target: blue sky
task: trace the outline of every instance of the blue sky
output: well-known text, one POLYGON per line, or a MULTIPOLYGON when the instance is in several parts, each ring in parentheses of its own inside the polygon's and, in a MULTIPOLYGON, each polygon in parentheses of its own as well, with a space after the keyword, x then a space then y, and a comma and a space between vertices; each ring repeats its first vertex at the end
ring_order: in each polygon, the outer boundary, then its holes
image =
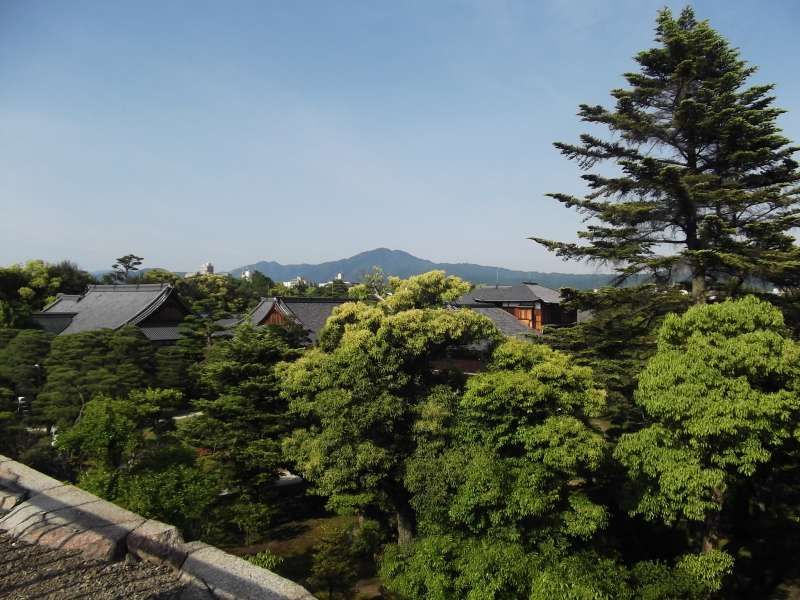
MULTIPOLYGON (((635 67, 631 56, 652 44, 655 13, 665 3, 678 11, 684 3, 640 0, 266 2, 1 0, 0 19, 0 265, 34 258, 75 260, 88 269, 104 268, 129 251, 146 257, 146 264, 188 271, 210 259, 221 270, 256 261, 309 262, 336 259, 379 246, 402 249, 432 260, 489 264, 529 270, 589 272, 594 268, 559 260, 525 239, 529 234, 573 240, 581 220, 572 212, 543 196, 548 191, 580 192, 579 170, 551 147, 554 140, 573 141, 583 129, 575 116, 578 103, 608 103, 608 90, 622 84, 621 74, 635 67)), ((800 142, 800 83, 795 62, 800 53, 800 2, 719 0, 693 3, 699 17, 708 19, 760 69, 753 82, 777 82, 778 105, 790 111, 780 122, 789 137, 800 142)))

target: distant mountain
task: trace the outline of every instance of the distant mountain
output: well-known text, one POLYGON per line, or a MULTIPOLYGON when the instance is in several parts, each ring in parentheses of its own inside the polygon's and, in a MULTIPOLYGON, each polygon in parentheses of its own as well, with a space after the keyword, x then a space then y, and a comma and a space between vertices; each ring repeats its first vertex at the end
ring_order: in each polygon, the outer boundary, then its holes
POLYGON ((462 278, 475 284, 511 284, 532 281, 551 288, 570 287, 580 289, 590 289, 609 284, 613 276, 606 274, 577 274, 518 271, 503 268, 466 263, 437 263, 416 257, 404 251, 379 248, 357 254, 349 258, 317 264, 303 264, 285 265, 272 261, 262 261, 230 270, 231 274, 238 277, 246 270, 256 270, 276 281, 288 281, 299 276, 309 281, 318 282, 330 281, 340 272, 346 281, 357 282, 375 266, 380 267, 386 274, 405 278, 414 275, 437 269, 462 278))

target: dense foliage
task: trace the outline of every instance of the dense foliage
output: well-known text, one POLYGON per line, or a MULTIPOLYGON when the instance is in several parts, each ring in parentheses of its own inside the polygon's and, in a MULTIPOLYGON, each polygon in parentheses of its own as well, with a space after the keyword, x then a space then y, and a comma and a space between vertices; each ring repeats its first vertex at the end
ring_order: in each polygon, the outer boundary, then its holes
POLYGON ((14 265, 0 269, 0 328, 18 327, 30 325, 29 317, 33 311, 41 309, 59 293, 74 294, 82 293, 88 284, 94 281, 91 275, 81 270, 73 263, 65 261, 55 264, 50 264, 40 260, 32 260, 23 265, 14 265))
POLYGON ((659 331, 657 351, 641 375, 634 399, 647 415, 648 425, 637 432, 622 435, 615 453, 638 487, 632 513, 671 523, 686 521, 698 523, 696 538, 703 550, 718 548, 722 541, 722 515, 749 480, 768 470, 774 456, 800 438, 800 345, 789 338, 779 311, 751 296, 740 301, 690 309, 684 316, 669 315, 659 331))
POLYGON ((432 361, 455 347, 464 347, 496 335, 488 319, 470 311, 457 311, 436 307, 462 290, 464 283, 439 272, 431 272, 397 285, 395 295, 376 306, 361 303, 345 304, 337 310, 322 333, 319 348, 308 351, 297 361, 286 366, 282 373, 283 394, 289 399, 292 411, 308 423, 285 441, 286 451, 301 473, 312 482, 317 491, 329 498, 329 506, 335 510, 368 515, 373 511, 394 516, 400 539, 408 539, 413 534, 414 524, 403 482, 406 461, 414 449, 412 435, 419 411, 440 386, 460 386, 460 378, 446 371, 432 368, 432 361))
POLYGON ((288 466, 281 452, 281 442, 291 431, 295 423, 287 411, 286 401, 281 397, 274 366, 280 361, 291 359, 295 353, 296 341, 291 331, 276 327, 255 328, 246 323, 238 328, 231 339, 215 345, 199 368, 200 380, 205 396, 194 401, 192 407, 196 414, 178 424, 182 439, 205 452, 204 467, 213 472, 225 488, 228 498, 230 520, 244 533, 248 541, 257 539, 270 524, 275 509, 273 486, 280 472, 288 466))
POLYGON ((148 517, 154 517, 178 525, 189 538, 213 534, 214 521, 208 517, 221 489, 218 479, 196 466, 196 453, 175 435, 172 417, 184 402, 180 393, 172 390, 147 389, 133 392, 126 396, 95 395, 85 406, 78 422, 57 437, 57 446, 65 452, 78 471, 78 484, 88 490, 148 517))
POLYGON ((43 363, 47 378, 34 406, 34 413, 40 423, 48 425, 54 424, 62 428, 76 423, 86 405, 95 395, 123 396, 135 389, 146 387, 152 383, 155 375, 155 349, 138 328, 127 326, 114 331, 106 329, 55 337, 51 345, 50 351, 43 363))

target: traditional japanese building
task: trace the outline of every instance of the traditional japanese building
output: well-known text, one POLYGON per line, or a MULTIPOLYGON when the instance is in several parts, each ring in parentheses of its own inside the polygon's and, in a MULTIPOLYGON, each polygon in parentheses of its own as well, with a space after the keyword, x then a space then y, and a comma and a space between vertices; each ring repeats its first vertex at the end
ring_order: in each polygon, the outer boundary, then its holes
POLYGON ((190 311, 180 299, 172 286, 168 284, 126 284, 122 285, 91 285, 82 295, 60 295, 40 312, 35 313, 31 316, 44 330, 61 335, 104 329, 118 329, 127 325, 137 326, 149 340, 159 343, 173 343, 179 338, 178 327, 183 319, 190 311))
MULTIPOLYGON (((577 311, 563 309, 561 305, 561 297, 558 291, 533 283, 524 283, 518 285, 504 286, 478 287, 457 299, 453 304, 460 307, 469 307, 483 313, 497 324, 504 322, 495 311, 500 310, 513 316, 515 320, 526 328, 541 333, 545 325, 567 325, 577 322, 577 311)), ((513 332, 509 323, 503 326, 513 332)))
POLYGON ((273 298, 262 298, 258 305, 250 312, 247 318, 254 326, 269 325, 280 325, 295 324, 301 327, 307 334, 309 343, 315 343, 321 330, 332 313, 335 307, 352 300, 348 298, 290 297, 275 297, 273 298))

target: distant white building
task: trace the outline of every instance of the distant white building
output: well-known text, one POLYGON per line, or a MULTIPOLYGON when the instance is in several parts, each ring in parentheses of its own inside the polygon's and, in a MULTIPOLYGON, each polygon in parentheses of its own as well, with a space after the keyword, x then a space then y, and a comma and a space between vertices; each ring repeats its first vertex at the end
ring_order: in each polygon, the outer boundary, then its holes
POLYGON ((214 274, 214 265, 210 262, 206 262, 201 265, 198 275, 210 275, 214 274))
POLYGON ((291 280, 282 282, 285 287, 289 288, 298 287, 304 285, 308 286, 310 284, 300 276, 298 276, 291 280))
POLYGON ((354 284, 348 281, 344 281, 342 273, 337 273, 335 279, 320 284, 319 283, 320 287, 332 285, 337 282, 341 282, 349 288, 354 284))

